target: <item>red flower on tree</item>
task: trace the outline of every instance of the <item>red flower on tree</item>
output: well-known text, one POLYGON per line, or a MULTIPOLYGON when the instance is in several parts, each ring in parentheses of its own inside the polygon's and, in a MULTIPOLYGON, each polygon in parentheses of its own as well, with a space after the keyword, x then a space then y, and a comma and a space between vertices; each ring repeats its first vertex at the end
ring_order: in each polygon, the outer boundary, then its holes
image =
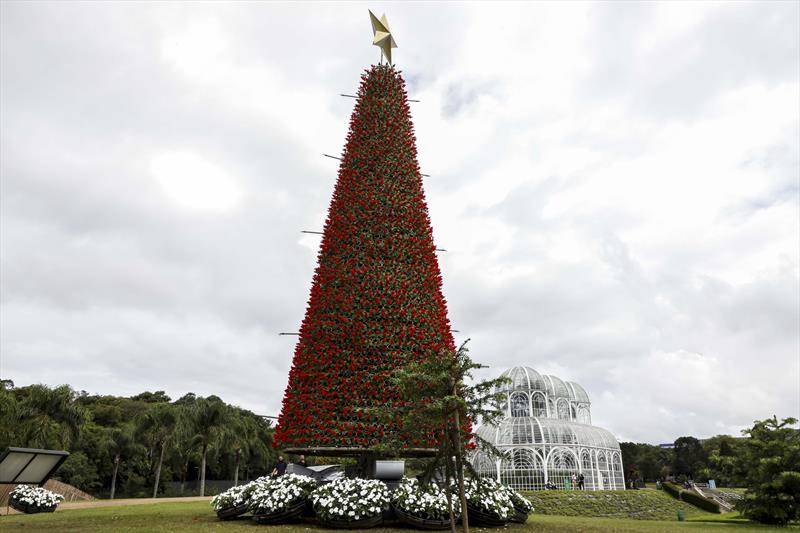
MULTIPOLYGON (((404 82, 399 72, 389 65, 375 65, 363 75, 325 227, 305 317, 303 321, 274 440, 276 446, 292 448, 336 447, 343 448, 365 448, 378 443, 387 434, 396 434, 400 427, 387 427, 361 409, 396 406, 402 399, 385 378, 406 361, 422 358, 428 353, 455 349, 441 287, 441 280, 416 152, 416 146, 404 82)), ((409 447, 431 443, 426 434, 408 435, 409 447)))

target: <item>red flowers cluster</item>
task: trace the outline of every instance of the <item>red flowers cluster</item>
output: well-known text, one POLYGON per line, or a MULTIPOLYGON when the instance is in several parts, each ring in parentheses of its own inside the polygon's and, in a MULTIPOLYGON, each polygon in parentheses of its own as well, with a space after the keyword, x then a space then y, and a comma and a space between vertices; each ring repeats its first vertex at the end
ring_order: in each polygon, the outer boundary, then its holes
MULTIPOLYGON (((437 351, 455 348, 441 288, 441 279, 422 184, 405 85, 399 71, 385 64, 370 68, 362 78, 334 193, 328 214, 306 314, 302 324, 274 441, 277 447, 372 447, 388 434, 400 431, 397 425, 390 427, 360 409, 399 405, 400 395, 387 381, 387 376, 406 361, 437 351)), ((406 432, 409 447, 429 446, 436 441, 430 433, 415 434, 406 432)))

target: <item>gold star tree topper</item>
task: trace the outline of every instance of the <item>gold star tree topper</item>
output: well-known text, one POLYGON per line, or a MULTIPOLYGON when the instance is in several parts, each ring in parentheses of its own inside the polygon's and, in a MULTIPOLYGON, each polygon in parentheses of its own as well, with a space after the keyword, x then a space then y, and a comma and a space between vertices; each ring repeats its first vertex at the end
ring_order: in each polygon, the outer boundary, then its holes
POLYGON ((379 19, 369 10, 369 13, 374 34, 373 45, 378 46, 381 50, 388 63, 391 64, 391 48, 397 48, 397 45, 391 34, 385 14, 379 19))

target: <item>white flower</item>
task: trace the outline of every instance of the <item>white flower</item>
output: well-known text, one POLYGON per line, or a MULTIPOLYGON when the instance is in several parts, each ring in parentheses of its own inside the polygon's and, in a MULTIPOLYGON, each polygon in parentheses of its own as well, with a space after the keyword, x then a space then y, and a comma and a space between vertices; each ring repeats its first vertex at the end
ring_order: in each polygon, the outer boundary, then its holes
POLYGON ((317 516, 323 520, 327 519, 347 517, 351 520, 358 520, 378 516, 389 507, 389 493, 387 487, 380 480, 350 479, 340 479, 320 487, 312 493, 312 500, 317 516))
MULTIPOLYGON (((394 494, 394 504, 400 509, 411 515, 419 518, 435 520, 449 520, 449 514, 447 504, 447 494, 438 485, 431 483, 429 487, 422 488, 416 479, 404 478, 394 494)), ((453 513, 460 516, 460 504, 458 498, 452 497, 453 513)))
POLYGON ((270 514, 285 510, 289 507, 299 503, 312 495, 312 491, 316 486, 316 481, 309 477, 292 474, 288 474, 260 484, 258 490, 254 491, 250 499, 249 508, 254 514, 270 514))
POLYGON ((25 485, 18 485, 9 495, 10 500, 25 504, 29 506, 35 506, 41 509, 50 508, 54 508, 64 499, 62 495, 50 491, 41 487, 25 485))

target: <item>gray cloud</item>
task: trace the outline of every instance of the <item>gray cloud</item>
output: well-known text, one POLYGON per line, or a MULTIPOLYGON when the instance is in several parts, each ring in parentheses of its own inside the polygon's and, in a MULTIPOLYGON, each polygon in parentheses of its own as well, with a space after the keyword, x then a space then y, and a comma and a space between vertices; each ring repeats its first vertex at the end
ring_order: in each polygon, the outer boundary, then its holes
MULTIPOLYGON (((395 4, 385 9, 401 47, 395 52, 413 98, 419 152, 436 240, 450 251, 440 257, 451 320, 492 375, 511 365, 525 364, 584 384, 594 403, 594 420, 624 438, 661 443, 685 434, 735 433, 756 418, 800 411, 798 193, 800 131, 797 4, 550 4, 395 4)), ((260 413, 277 415, 295 343, 277 332, 297 330, 305 310, 319 239, 298 232, 322 226, 336 175, 336 162, 320 155, 341 151, 353 102, 337 94, 355 92, 362 70, 377 58, 361 4, 104 4, 0 3, 0 375, 19 383, 68 383, 91 392, 133 394, 146 389, 215 394, 260 413), (163 155, 188 154, 221 173, 238 195, 224 207, 212 177, 197 175, 171 192, 155 178, 153 162, 163 155)))

